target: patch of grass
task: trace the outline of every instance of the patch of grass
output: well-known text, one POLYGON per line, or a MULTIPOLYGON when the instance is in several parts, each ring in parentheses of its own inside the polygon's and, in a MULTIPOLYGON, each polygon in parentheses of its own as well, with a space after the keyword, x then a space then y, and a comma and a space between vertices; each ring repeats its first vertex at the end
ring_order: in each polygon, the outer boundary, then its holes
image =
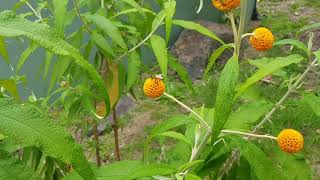
POLYGON ((262 20, 261 24, 263 25, 261 26, 267 27, 273 31, 276 38, 277 39, 289 38, 291 35, 291 37, 295 37, 297 36, 297 32, 304 26, 308 24, 308 17, 302 17, 296 22, 292 21, 288 16, 286 13, 279 12, 276 16, 268 16, 262 20))

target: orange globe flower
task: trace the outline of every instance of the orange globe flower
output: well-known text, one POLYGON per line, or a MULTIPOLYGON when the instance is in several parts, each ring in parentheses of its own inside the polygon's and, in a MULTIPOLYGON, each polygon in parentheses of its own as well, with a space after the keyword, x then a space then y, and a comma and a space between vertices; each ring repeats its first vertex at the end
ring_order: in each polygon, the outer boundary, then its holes
POLYGON ((250 38, 250 43, 254 49, 255 48, 258 51, 265 51, 271 49, 273 45, 274 41, 274 37, 272 33, 269 29, 263 27, 259 27, 261 28, 258 28, 251 33, 253 34, 250 38))
POLYGON ((164 93, 165 89, 165 85, 161 79, 157 78, 148 78, 145 82, 143 88, 143 90, 145 95, 151 98, 157 98, 161 96, 164 93))
POLYGON ((222 11, 230 11, 236 8, 240 5, 240 0, 212 0, 213 6, 219 10, 222 11))
POLYGON ((303 148, 304 140, 303 135, 299 132, 293 129, 285 129, 281 131, 278 136, 278 144, 282 151, 289 153, 294 153, 298 152, 303 148))

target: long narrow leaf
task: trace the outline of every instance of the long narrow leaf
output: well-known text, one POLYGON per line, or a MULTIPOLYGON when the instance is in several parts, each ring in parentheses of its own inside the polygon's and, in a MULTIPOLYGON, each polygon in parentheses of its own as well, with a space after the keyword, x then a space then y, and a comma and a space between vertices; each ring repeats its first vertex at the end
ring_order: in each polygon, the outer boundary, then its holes
POLYGON ((52 3, 53 3, 54 13, 54 21, 56 32, 61 36, 59 37, 64 37, 65 19, 67 14, 67 10, 68 0, 53 0, 52 3))
POLYGON ((16 157, 15 157, 9 153, 2 150, 0 150, 0 175, 1 179, 11 180, 15 179, 28 180, 40 179, 40 178, 36 176, 34 172, 25 164, 19 159, 16 157))
POLYGON ((91 38, 96 45, 106 52, 112 56, 114 56, 114 52, 112 48, 109 44, 107 40, 100 34, 98 32, 94 31, 91 35, 91 38))
POLYGON ((4 37, 0 36, 0 55, 3 57, 7 64, 11 64, 10 63, 9 55, 7 51, 4 37))
POLYGON ((168 44, 170 37, 172 25, 172 19, 174 15, 176 6, 176 1, 174 0, 170 0, 172 1, 166 2, 164 4, 165 11, 166 27, 166 41, 168 44))
POLYGON ((16 68, 16 72, 19 72, 20 71, 22 67, 25 63, 31 54, 37 49, 37 45, 35 43, 31 42, 28 48, 27 47, 21 55, 16 68))
POLYGON ((226 138, 231 140, 230 144, 233 148, 237 148, 240 150, 241 154, 249 163, 256 176, 257 176, 259 180, 269 180, 275 177, 276 177, 277 180, 285 180, 284 175, 280 173, 280 168, 275 165, 266 155, 265 153, 252 143, 240 137, 232 136, 230 136, 226 138))
POLYGON ((220 38, 208 29, 205 27, 197 23, 191 21, 177 20, 173 20, 173 24, 180 26, 184 28, 194 30, 202 34, 212 38, 212 39, 216 40, 222 44, 225 44, 220 38))
POLYGON ((188 73, 188 72, 185 67, 178 62, 174 57, 169 55, 169 60, 168 64, 169 68, 173 69, 178 75, 183 82, 193 91, 194 91, 193 83, 188 73))
POLYGON ((227 44, 223 45, 214 51, 211 55, 209 59, 209 61, 204 73, 203 78, 206 78, 208 74, 208 73, 216 61, 226 49, 230 48, 233 46, 230 44, 227 44))
POLYGON ((103 95, 106 106, 106 114, 109 114, 110 110, 109 96, 108 95, 102 79, 97 72, 93 66, 86 60, 81 56, 80 52, 61 38, 48 26, 44 24, 37 23, 29 21, 17 15, 11 11, 4 11, 0 13, 0 36, 14 37, 19 36, 25 36, 44 48, 53 53, 61 56, 65 56, 72 57, 75 63, 85 71, 91 79, 94 85, 99 91, 103 95))
POLYGON ((117 44, 122 48, 126 50, 127 50, 127 47, 125 42, 121 35, 121 34, 119 30, 110 20, 103 16, 96 14, 94 15, 87 15, 86 18, 91 21, 95 24, 107 35, 117 44))
POLYGON ((129 56, 128 64, 128 68, 127 83, 126 82, 127 89, 130 89, 134 84, 137 81, 139 73, 140 73, 141 63, 139 55, 138 56, 137 52, 133 51, 129 56))
POLYGON ((298 55, 294 54, 286 57, 268 58, 264 58, 254 61, 261 61, 265 62, 265 66, 259 65, 260 66, 258 71, 246 80, 246 82, 242 84, 238 90, 236 97, 240 95, 242 93, 249 87, 258 81, 282 68, 292 64, 301 62, 304 58, 300 55, 298 55))
POLYGON ((161 37, 157 35, 152 35, 150 39, 153 50, 156 57, 159 65, 160 67, 161 72, 163 75, 165 82, 169 81, 168 80, 167 76, 168 58, 168 52, 166 47, 166 43, 164 39, 161 37))
POLYGON ((0 98, 0 128, 1 132, 5 132, 6 134, 11 135, 18 139, 22 144, 31 144, 38 148, 49 156, 53 157, 67 163, 71 163, 77 172, 85 179, 94 179, 95 176, 88 161, 86 159, 83 153, 81 146, 75 143, 74 139, 62 128, 58 126, 36 106, 29 104, 17 104, 10 98, 0 98))
POLYGON ((238 57, 235 55, 229 59, 222 72, 219 81, 216 100, 215 106, 214 117, 213 129, 212 136, 212 141, 214 142, 219 135, 227 120, 231 112, 233 103, 233 99, 235 94, 235 88, 238 80, 239 74, 239 70, 238 57))
POLYGON ((302 50, 308 55, 310 54, 310 52, 306 46, 301 42, 297 40, 291 39, 284 39, 282 40, 276 41, 274 44, 274 46, 281 45, 291 45, 296 47, 302 50))
POLYGON ((15 81, 16 80, 10 79, 4 79, 6 80, 0 79, 0 87, 2 87, 6 89, 9 93, 19 101, 20 101, 21 98, 20 97, 18 90, 17 85, 15 81))

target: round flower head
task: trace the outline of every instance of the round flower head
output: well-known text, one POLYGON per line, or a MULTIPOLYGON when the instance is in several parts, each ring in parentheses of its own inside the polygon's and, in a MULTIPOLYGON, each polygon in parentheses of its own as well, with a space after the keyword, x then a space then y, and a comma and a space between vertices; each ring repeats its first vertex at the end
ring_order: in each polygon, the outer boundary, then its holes
POLYGON ((265 51, 271 49, 273 45, 274 41, 274 37, 272 33, 269 29, 263 27, 259 27, 261 28, 258 28, 251 33, 253 34, 250 38, 250 43, 254 49, 255 48, 258 51, 265 51))
POLYGON ((303 148, 304 141, 303 137, 301 133, 293 129, 283 129, 279 134, 277 138, 278 138, 278 144, 282 151, 289 153, 295 153, 299 151, 303 148))
POLYGON ((161 79, 157 78, 148 78, 145 82, 143 88, 144 94, 149 97, 151 98, 155 98, 159 97, 164 93, 165 89, 165 85, 161 79))
POLYGON ((221 11, 230 11, 234 9, 240 5, 240 0, 212 0, 212 2, 215 8, 216 8, 221 11))

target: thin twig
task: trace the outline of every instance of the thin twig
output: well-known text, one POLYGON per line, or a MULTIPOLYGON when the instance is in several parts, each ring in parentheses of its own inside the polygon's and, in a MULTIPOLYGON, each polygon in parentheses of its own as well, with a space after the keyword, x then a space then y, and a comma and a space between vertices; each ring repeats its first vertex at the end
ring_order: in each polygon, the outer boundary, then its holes
POLYGON ((316 65, 317 61, 316 58, 307 68, 297 81, 290 87, 289 88, 285 95, 277 102, 273 108, 264 118, 251 132, 252 133, 254 133, 264 125, 270 118, 273 114, 287 99, 292 92, 296 90, 298 86, 302 83, 304 79, 311 69, 316 65))
POLYGON ((96 120, 93 120, 93 132, 95 144, 96 158, 96 162, 98 167, 102 166, 101 165, 101 162, 100 149, 99 136, 97 128, 97 124, 96 120))
POLYGON ((118 161, 120 161, 121 158, 120 157, 119 139, 118 129, 118 125, 116 113, 116 111, 114 108, 113 113, 113 123, 112 127, 114 132, 114 138, 115 148, 115 152, 117 160, 118 161))
POLYGON ((246 136, 260 138, 265 138, 270 139, 277 140, 277 137, 276 137, 269 135, 262 135, 250 133, 242 132, 238 131, 226 130, 222 130, 221 133, 229 134, 233 134, 246 136))
POLYGON ((32 10, 35 15, 39 20, 43 20, 40 13, 37 12, 32 6, 29 2, 26 2, 27 6, 32 10))
POLYGON ((121 55, 117 58, 116 58, 115 62, 117 63, 118 62, 123 58, 127 56, 129 54, 134 51, 146 42, 155 32, 162 23, 163 19, 164 21, 165 16, 163 16, 160 21, 148 35, 148 36, 135 46, 132 48, 127 52, 121 55))
POLYGON ((83 17, 82 16, 80 12, 79 6, 78 5, 76 1, 78 0, 73 0, 74 5, 76 9, 77 14, 84 25, 88 32, 91 32, 91 29, 90 28, 83 17))

